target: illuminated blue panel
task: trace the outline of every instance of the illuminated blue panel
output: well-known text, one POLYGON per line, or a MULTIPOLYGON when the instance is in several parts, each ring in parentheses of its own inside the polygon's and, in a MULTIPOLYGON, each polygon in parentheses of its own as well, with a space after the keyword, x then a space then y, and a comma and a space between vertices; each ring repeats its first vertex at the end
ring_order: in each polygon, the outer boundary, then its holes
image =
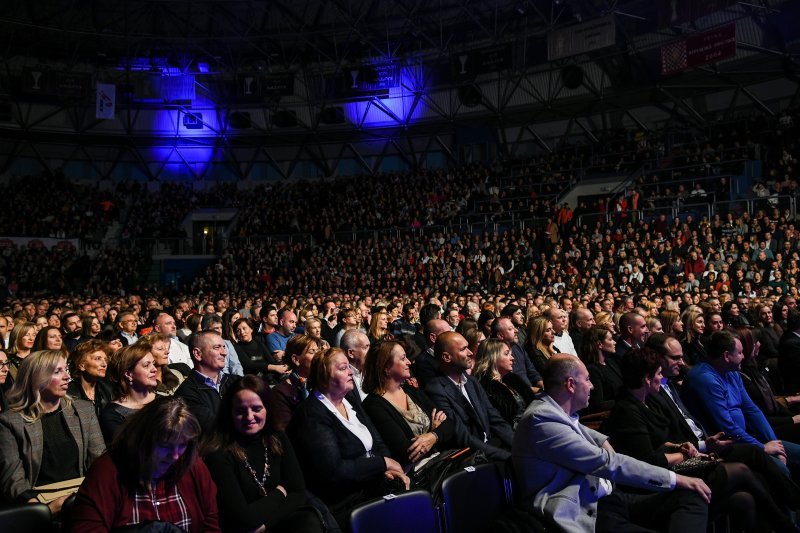
POLYGON ((422 116, 424 105, 416 94, 424 92, 424 87, 421 66, 403 66, 400 70, 401 85, 389 89, 389 96, 384 98, 374 98, 362 101, 346 103, 343 107, 348 121, 358 127, 372 127, 406 125, 414 123, 422 116))

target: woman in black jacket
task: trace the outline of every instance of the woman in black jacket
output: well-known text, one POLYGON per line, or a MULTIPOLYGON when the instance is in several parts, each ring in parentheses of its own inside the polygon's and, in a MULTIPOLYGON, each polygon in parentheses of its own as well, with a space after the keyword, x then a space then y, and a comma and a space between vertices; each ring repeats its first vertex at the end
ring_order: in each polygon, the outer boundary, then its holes
POLYGON ((492 404, 506 421, 515 428, 526 408, 534 398, 533 390, 513 371, 514 358, 511 352, 511 348, 506 342, 493 338, 482 342, 478 350, 476 358, 476 364, 473 374, 480 382, 492 404))
POLYGON ((312 361, 308 382, 312 393, 296 410, 288 427, 288 433, 295 449, 309 490, 326 504, 338 523, 346 530, 351 510, 359 504, 384 493, 384 480, 399 483, 407 488, 410 482, 401 465, 390 456, 390 452, 361 406, 351 403, 345 398, 354 386, 352 371, 345 353, 339 348, 332 348, 316 355, 312 361))
POLYGON ((424 392, 407 385, 406 380, 410 378, 410 362, 401 343, 392 340, 381 342, 370 349, 365 361, 363 389, 368 395, 363 402, 364 408, 391 452, 391 457, 403 465, 418 461, 435 450, 446 449, 453 435, 452 421, 448 421, 444 412, 436 409, 431 401, 424 392))

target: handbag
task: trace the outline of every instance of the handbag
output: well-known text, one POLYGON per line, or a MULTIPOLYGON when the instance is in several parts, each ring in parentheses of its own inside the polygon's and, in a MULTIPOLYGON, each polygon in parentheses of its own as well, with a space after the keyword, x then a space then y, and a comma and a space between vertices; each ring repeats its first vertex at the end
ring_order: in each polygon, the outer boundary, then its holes
POLYGON ((33 487, 32 490, 39 492, 36 497, 40 503, 47 504, 60 498, 77 492, 85 477, 80 477, 66 480, 50 484, 33 487))
POLYGON ((671 467, 672 470, 677 474, 693 477, 704 477, 716 468, 721 460, 712 454, 706 455, 701 454, 685 460, 671 467))
POLYGON ((480 450, 473 450, 469 448, 447 450, 429 459, 417 468, 413 468, 409 473, 412 486, 426 490, 431 493, 435 507, 441 503, 441 486, 444 480, 454 473, 466 467, 484 464, 489 462, 484 452, 480 450))

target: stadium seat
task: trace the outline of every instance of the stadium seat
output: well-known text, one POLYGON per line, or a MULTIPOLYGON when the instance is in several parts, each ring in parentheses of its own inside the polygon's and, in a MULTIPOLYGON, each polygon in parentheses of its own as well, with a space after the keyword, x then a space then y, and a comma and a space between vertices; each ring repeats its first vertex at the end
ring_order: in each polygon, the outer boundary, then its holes
POLYGON ((416 533, 440 533, 439 519, 430 494, 426 491, 420 489, 396 495, 392 494, 361 505, 351 512, 351 523, 352 533, 404 533, 412 531, 416 533))
POLYGON ((37 503, 35 504, 26 504, 5 508, 0 510, 0 531, 20 533, 45 533, 51 531, 53 527, 51 513, 50 509, 44 504, 37 503))
POLYGON ((510 485, 501 472, 501 465, 491 463, 473 467, 469 467, 445 479, 442 485, 442 511, 445 533, 482 533, 490 531, 493 522, 501 511, 509 507, 508 491, 510 485))

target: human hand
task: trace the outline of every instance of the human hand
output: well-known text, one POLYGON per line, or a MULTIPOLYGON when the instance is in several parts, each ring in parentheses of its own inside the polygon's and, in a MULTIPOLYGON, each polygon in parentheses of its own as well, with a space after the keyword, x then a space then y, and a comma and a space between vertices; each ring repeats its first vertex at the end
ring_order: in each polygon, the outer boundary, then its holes
POLYGON ((681 453, 688 458, 692 458, 698 456, 699 452, 695 446, 691 442, 681 443, 680 448, 681 453))
POLYGON ((406 490, 410 490, 410 478, 401 472, 387 471, 385 474, 385 476, 388 480, 399 479, 401 480, 406 490))
POLYGON ((403 474, 403 469, 401 465, 395 460, 389 457, 384 457, 386 469, 386 473, 396 473, 403 474))
POLYGON ((274 350, 273 353, 275 360, 280 361, 282 361, 284 356, 285 352, 284 350, 274 350))
POLYGON ((776 440, 770 441, 765 444, 764 449, 765 452, 770 455, 782 457, 785 459, 786 452, 781 441, 776 440))
POLYGON ((416 437, 412 441, 412 445, 408 448, 409 457, 412 462, 415 462, 421 459, 428 453, 438 440, 438 437, 434 434, 429 432, 416 437))
POLYGON ((446 420, 446 413, 440 410, 438 411, 434 408, 431 415, 431 430, 435 430, 440 426, 442 422, 446 420))
POLYGON ((707 437, 706 442, 707 449, 712 452, 717 452, 725 449, 734 444, 734 440, 726 438, 724 432, 720 432, 712 436, 707 437))
POLYGON ((60 513, 64 503, 71 495, 65 495, 47 504, 50 510, 52 515, 55 516, 60 513))
POLYGON ((700 495, 706 503, 710 503, 712 493, 710 489, 702 479, 680 475, 676 475, 676 488, 693 491, 700 495))
POLYGON ((287 492, 285 488, 281 485, 277 485, 275 488, 275 490, 277 490, 281 492, 284 496, 285 497, 287 496, 287 492))

